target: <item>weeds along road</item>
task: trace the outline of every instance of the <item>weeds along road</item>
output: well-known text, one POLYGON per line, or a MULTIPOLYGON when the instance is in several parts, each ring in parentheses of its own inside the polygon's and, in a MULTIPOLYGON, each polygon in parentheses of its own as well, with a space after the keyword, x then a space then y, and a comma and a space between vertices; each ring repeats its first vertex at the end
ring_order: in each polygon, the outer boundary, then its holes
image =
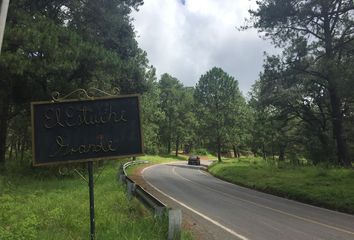
POLYGON ((214 239, 275 240, 310 240, 314 239, 345 240, 354 239, 354 216, 324 209, 304 204, 237 186, 220 180, 202 171, 199 167, 189 166, 184 163, 174 163, 172 164, 155 165, 145 169, 142 174, 146 182, 157 191, 177 204, 186 211, 190 211, 205 223, 210 225, 209 230, 214 239))

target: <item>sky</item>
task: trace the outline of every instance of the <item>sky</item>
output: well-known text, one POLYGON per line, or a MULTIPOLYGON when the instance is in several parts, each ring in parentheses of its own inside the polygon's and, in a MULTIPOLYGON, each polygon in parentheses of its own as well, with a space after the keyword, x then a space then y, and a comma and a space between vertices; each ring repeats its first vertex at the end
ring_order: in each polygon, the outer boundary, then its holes
POLYGON ((195 86, 202 74, 204 74, 214 66, 219 67, 238 80, 241 91, 246 94, 250 91, 251 85, 257 80, 262 67, 265 52, 272 53, 276 52, 269 42, 261 39, 255 29, 244 31, 238 31, 236 27, 244 25, 245 18, 249 17, 248 9, 256 9, 255 0, 145 0, 139 11, 132 14, 139 47, 147 52, 150 63, 157 69, 158 80, 161 74, 167 73, 178 79, 186 86, 195 86))

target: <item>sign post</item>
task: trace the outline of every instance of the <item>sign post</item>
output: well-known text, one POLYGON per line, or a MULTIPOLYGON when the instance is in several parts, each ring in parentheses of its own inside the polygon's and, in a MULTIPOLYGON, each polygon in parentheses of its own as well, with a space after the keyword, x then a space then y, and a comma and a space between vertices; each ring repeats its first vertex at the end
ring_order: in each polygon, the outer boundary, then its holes
MULTIPOLYGON (((39 166, 83 162, 87 162, 90 208, 90 239, 95 240, 94 194, 93 161, 108 159, 115 159, 125 157, 133 157, 143 155, 143 144, 140 113, 140 97, 136 95, 117 96, 113 95, 98 98, 89 95, 88 92, 82 89, 72 92, 81 94, 80 99, 66 99, 73 94, 70 94, 63 98, 59 98, 59 95, 53 97, 54 101, 40 102, 31 102, 31 108, 32 118, 33 166, 39 166)), ((102 93, 102 91, 97 89, 90 89, 102 93)))
POLYGON ((3 39, 4 34, 5 30, 6 21, 8 9, 9 4, 9 0, 2 0, 2 2, 0 10, 0 54, 1 52, 1 51, 3 39))
POLYGON ((94 207, 94 190, 93 171, 93 163, 94 162, 90 161, 88 163, 88 167, 89 185, 89 190, 90 208, 90 239, 93 240, 95 239, 95 226, 94 207))

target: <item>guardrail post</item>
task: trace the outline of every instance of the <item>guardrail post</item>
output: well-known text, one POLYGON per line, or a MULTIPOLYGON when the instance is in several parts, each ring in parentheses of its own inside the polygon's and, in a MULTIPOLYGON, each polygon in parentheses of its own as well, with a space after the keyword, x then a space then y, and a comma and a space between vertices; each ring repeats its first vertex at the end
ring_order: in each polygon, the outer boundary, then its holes
POLYGON ((123 169, 123 165, 121 165, 117 173, 117 181, 121 184, 125 183, 125 177, 123 169))
POLYGON ((131 200, 135 192, 135 183, 131 182, 132 181, 127 181, 127 187, 128 195, 128 199, 131 200))
POLYGON ((160 219, 162 218, 166 208, 164 207, 155 207, 154 211, 155 211, 154 213, 155 217, 159 218, 160 219))
POLYGON ((170 209, 168 213, 169 220, 168 239, 169 240, 179 240, 181 239, 181 235, 182 217, 182 213, 180 209, 170 209))
POLYGON ((126 176, 124 174, 120 174, 119 177, 119 183, 122 184, 126 183, 126 176))

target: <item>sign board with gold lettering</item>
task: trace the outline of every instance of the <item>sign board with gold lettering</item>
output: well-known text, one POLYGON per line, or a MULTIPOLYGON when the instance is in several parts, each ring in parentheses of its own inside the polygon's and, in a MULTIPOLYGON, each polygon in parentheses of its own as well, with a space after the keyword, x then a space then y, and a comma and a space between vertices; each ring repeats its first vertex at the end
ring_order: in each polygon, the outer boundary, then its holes
POLYGON ((139 95, 128 95, 118 97, 100 98, 93 100, 77 100, 58 102, 33 102, 31 105, 32 117, 33 147, 34 165, 44 165, 74 162, 81 162, 111 158, 143 155, 143 147, 140 112, 139 95))

